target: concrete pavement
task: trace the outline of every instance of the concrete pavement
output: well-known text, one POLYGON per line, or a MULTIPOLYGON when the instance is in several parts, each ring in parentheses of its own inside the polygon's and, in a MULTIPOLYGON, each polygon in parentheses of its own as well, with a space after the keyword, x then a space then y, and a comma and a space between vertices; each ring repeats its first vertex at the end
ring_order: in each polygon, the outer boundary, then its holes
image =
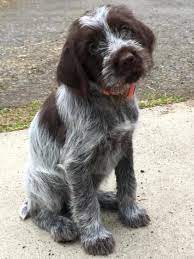
MULTIPOLYGON (((147 208, 152 221, 150 226, 140 229, 127 229, 120 224, 115 213, 106 212, 102 212, 102 216, 105 226, 112 231, 116 241, 116 246, 115 253, 108 257, 113 258, 194 258, 194 247, 192 241, 194 234, 194 175, 193 171, 194 167, 194 162, 192 150, 194 146, 194 104, 191 100, 190 102, 165 106, 142 110, 139 124, 136 132, 134 141, 135 145, 135 165, 138 181, 138 199, 141 204, 147 208)), ((22 172, 27 155, 27 130, 17 132, 7 133, 0 134, 0 209, 0 258, 20 258, 30 258, 34 259, 39 258, 93 258, 85 255, 78 242, 74 243, 58 244, 53 241, 47 233, 39 229, 29 220, 23 222, 19 219, 18 212, 20 206, 25 196, 22 185, 22 172)), ((103 187, 111 190, 115 189, 114 173, 103 187)))

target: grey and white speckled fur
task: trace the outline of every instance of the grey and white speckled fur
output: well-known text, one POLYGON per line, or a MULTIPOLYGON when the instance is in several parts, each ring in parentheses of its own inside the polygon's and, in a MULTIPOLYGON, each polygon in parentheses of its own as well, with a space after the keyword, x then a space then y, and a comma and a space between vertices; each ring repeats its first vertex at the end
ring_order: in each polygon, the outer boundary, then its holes
MULTIPOLYGON (((30 128, 30 160, 26 177, 26 182, 28 197, 28 210, 34 222, 42 228, 50 232, 53 238, 58 241, 65 241, 74 240, 79 234, 83 245, 87 248, 98 240, 105 239, 110 239, 113 247, 113 240, 111 234, 103 226, 100 217, 100 209, 98 200, 97 189, 101 181, 115 169, 117 180, 118 196, 118 205, 122 221, 132 227, 147 225, 149 220, 148 216, 144 210, 139 210, 135 202, 136 181, 133 170, 132 149, 132 135, 138 115, 138 108, 136 104, 135 98, 123 102, 119 107, 115 103, 110 97, 105 97, 98 105, 99 99, 91 101, 97 105, 91 107, 89 103, 74 95, 66 86, 62 85, 57 91, 56 95, 57 99, 57 107, 61 118, 64 122, 67 128, 66 138, 67 140, 61 148, 56 141, 51 140, 48 133, 45 128, 41 128, 39 124, 39 113, 35 116, 30 128), (72 220, 60 214, 65 202, 71 206, 72 220), (108 108, 104 113, 104 107, 108 108)), ((111 203, 116 204, 116 198, 110 195, 109 199, 104 206, 111 208, 111 203)), ((107 253, 113 248, 109 247, 102 253, 107 253)), ((101 202, 103 208, 103 196, 101 192, 101 202)), ((105 193, 104 200, 108 197, 105 193)))
MULTIPOLYGON (((112 234, 103 227, 100 215, 100 208, 118 210, 122 223, 131 227, 140 227, 149 224, 149 217, 144 209, 140 208, 136 203, 136 181, 133 166, 133 156, 132 137, 138 117, 138 108, 135 97, 127 98, 102 95, 95 82, 89 82, 90 94, 85 98, 76 94, 74 89, 62 83, 54 95, 54 104, 52 104, 56 110, 55 114, 65 130, 65 141, 57 141, 56 132, 51 136, 47 123, 49 116, 42 124, 42 110, 38 112, 30 126, 30 153, 29 162, 26 172, 26 187, 28 198, 21 211, 21 217, 25 220, 29 215, 39 227, 49 232, 56 242, 75 240, 79 236, 84 249, 91 255, 106 255, 114 251, 114 240, 112 234), (99 191, 99 186, 103 179, 109 175, 115 169, 117 184, 117 194, 99 191)), ((80 20, 82 26, 101 26, 98 22, 103 22, 101 18, 106 19, 108 11, 107 7, 101 7, 93 16, 84 15, 80 20)), ((139 53, 144 68, 151 60, 141 57, 142 47, 133 40, 123 40, 120 33, 121 39, 109 36, 108 44, 114 45, 114 52, 119 50, 120 43, 132 45, 139 53), (112 44, 110 39, 114 41, 112 44)), ((110 80, 112 85, 117 79, 116 75, 112 81, 113 71, 108 68, 106 80, 110 80)), ((107 65, 104 61, 104 71, 107 70, 107 65)), ((106 30, 110 35, 110 30, 106 30)))

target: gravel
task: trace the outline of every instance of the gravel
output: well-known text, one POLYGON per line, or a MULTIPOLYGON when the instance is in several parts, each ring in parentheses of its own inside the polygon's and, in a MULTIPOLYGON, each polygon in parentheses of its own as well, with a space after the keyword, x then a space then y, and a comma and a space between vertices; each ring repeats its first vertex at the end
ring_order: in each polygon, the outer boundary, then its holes
POLYGON ((157 43, 155 51, 155 65, 153 70, 150 75, 140 83, 138 94, 141 99, 149 96, 172 95, 179 95, 192 98, 194 97, 194 54, 193 50, 194 36, 194 17, 193 13, 194 7, 194 0, 188 0, 183 1, 179 0, 170 1, 166 0, 141 0, 101 1, 89 0, 85 1, 49 0, 24 1, 16 0, 9 7, 0 9, 0 50, 1 56, 0 79, 0 107, 15 106, 19 106, 27 103, 35 99, 44 99, 56 86, 55 77, 56 65, 64 42, 68 27, 73 20, 86 10, 90 9, 103 3, 124 3, 129 5, 140 18, 153 28, 157 39, 157 43))

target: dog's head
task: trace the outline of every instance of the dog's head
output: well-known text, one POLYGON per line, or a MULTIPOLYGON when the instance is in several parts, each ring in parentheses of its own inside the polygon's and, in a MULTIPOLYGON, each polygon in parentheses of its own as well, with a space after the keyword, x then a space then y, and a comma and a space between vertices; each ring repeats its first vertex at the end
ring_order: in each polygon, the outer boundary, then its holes
POLYGON ((59 83, 63 83, 71 87, 81 90, 82 94, 85 95, 88 93, 90 86, 89 82, 94 82, 100 89, 111 89, 111 91, 120 94, 131 83, 135 82, 151 68, 152 64, 152 53, 155 41, 153 32, 144 24, 134 17, 133 13, 125 6, 102 6, 93 11, 89 11, 83 16, 75 21, 71 27, 65 44, 63 50, 57 71, 57 78, 59 83))

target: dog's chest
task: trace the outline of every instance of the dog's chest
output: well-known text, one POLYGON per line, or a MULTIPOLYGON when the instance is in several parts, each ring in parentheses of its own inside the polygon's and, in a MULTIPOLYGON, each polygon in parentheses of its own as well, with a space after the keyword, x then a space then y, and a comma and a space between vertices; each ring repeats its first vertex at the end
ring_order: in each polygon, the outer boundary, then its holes
POLYGON ((113 169, 115 168, 122 157, 124 153, 123 152, 123 147, 127 144, 131 137, 134 125, 130 121, 126 120, 126 121, 120 123, 115 127, 106 135, 105 140, 99 147, 98 154, 96 161, 96 167, 98 172, 104 175, 107 175, 112 172, 113 169))
POLYGON ((124 150, 128 144, 131 139, 135 126, 138 116, 138 109, 136 105, 133 105, 133 107, 125 107, 120 110, 116 113, 112 113, 109 117, 106 118, 108 125, 108 130, 104 134, 104 141, 100 144, 99 148, 98 157, 96 161, 97 163, 98 171, 106 175, 110 173, 117 165, 124 153, 124 150))

